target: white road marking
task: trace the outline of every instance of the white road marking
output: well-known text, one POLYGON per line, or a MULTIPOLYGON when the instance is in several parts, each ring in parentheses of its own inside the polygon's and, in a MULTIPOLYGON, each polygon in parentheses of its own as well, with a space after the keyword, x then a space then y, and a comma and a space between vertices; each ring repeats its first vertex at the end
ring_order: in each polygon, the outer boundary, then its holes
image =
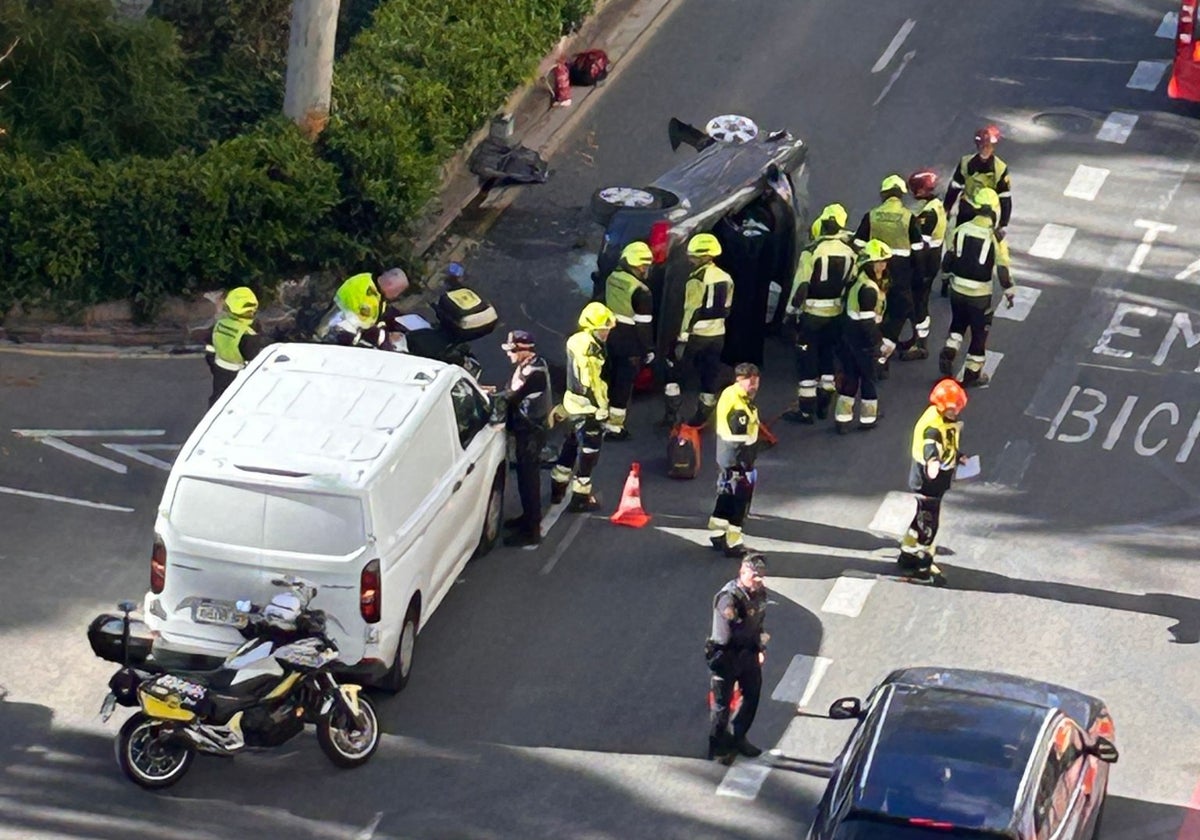
POLYGON ((793 658, 781 680, 772 693, 771 699, 792 704, 801 707, 805 706, 811 699, 832 662, 830 658, 797 654, 793 658))
POLYGON ((558 504, 553 505, 541 521, 540 532, 543 539, 547 536, 552 528, 558 521, 567 507, 567 499, 558 504))
POLYGON ((1184 269, 1175 275, 1174 279, 1177 281, 1182 281, 1187 280, 1195 274, 1200 271, 1200 258, 1191 263, 1184 269))
POLYGON ((1014 304, 1010 309, 1004 301, 998 304, 994 314, 995 318, 1017 321, 1024 321, 1028 316, 1032 308, 1040 296, 1041 290, 1033 287, 1017 285, 1014 290, 1014 304))
POLYGON ((908 19, 900 28, 888 46, 872 68, 871 73, 879 73, 884 69, 898 51, 904 41, 915 26, 916 21, 912 19, 908 19))
POLYGON ((883 100, 909 63, 916 55, 916 50, 906 53, 901 63, 893 73, 889 80, 872 105, 876 106, 883 100))
POLYGON ((586 522, 588 517, 581 514, 570 528, 560 544, 556 548, 555 552, 545 566, 540 570, 540 574, 546 575, 551 572, 558 561, 565 553, 572 543, 586 522))
POLYGON ((856 617, 860 614, 871 591, 875 587, 876 579, 839 577, 837 581, 822 605, 821 611, 851 617, 856 617))
POLYGON ((1127 84, 1127 88, 1151 91, 1156 90, 1169 64, 1165 61, 1139 61, 1132 74, 1127 84))
MULTIPOLYGON (((747 536, 748 543, 755 549, 768 553, 788 553, 882 561, 891 557, 894 553, 894 548, 865 550, 764 538, 751 534, 747 536)), ((663 533, 679 538, 695 545, 710 549, 709 536, 710 532, 706 529, 668 527, 664 526, 650 526, 663 533)))
POLYGON ((1106 119, 1096 135, 1097 140, 1105 142, 1112 142, 1121 144, 1125 143, 1138 120, 1138 115, 1121 112, 1112 112, 1106 119))
POLYGON ((110 450, 126 456, 132 460, 140 462, 164 471, 170 471, 172 467, 172 462, 166 461, 147 454, 146 451, 164 451, 177 452, 181 449, 181 445, 175 444, 126 444, 104 443, 104 447, 110 450))
POLYGON ((1070 182, 1064 191, 1065 196, 1089 201, 1094 200, 1110 172, 1108 169, 1079 164, 1070 182))
POLYGON ((1171 39, 1173 40, 1176 36, 1178 25, 1178 12, 1170 11, 1165 13, 1163 18, 1155 34, 1159 38, 1171 39))
MULTIPOLYGON (((995 372, 1004 356, 1003 353, 990 350, 985 350, 985 358, 982 373, 986 374, 990 379, 994 378, 995 372)), ((956 376, 961 381, 965 371, 965 363, 959 370, 956 376)))
POLYGON ((772 767, 763 756, 752 760, 738 759, 734 765, 727 771, 717 790, 717 795, 752 800, 756 798, 772 767))
POLYGON ((1069 246, 1077 228, 1047 222, 1043 227, 1029 252, 1031 256, 1057 260, 1062 258, 1069 246))
POLYGON ((1160 223, 1143 219, 1137 219, 1134 223, 1136 227, 1146 229, 1141 242, 1137 247, 1127 267, 1127 273, 1139 273, 1152 248, 1152 244, 1156 241, 1159 233, 1163 232, 1170 233, 1176 230, 1176 225, 1160 223))
POLYGON ((913 494, 896 491, 888 492, 867 529, 872 534, 888 537, 899 538, 905 533, 917 508, 913 494))
POLYGON ((43 444, 59 450, 63 452, 119 474, 126 474, 128 470, 127 466, 121 463, 90 452, 77 446, 68 443, 56 437, 43 437, 38 440, 43 444))
POLYGON ((354 840, 372 840, 383 815, 383 811, 378 811, 364 829, 360 831, 355 835, 354 840))
POLYGON ((102 510, 131 513, 135 510, 132 508, 49 494, 19 489, 0 485, 0 494, 6 494, 51 501, 102 510))
POLYGON ((120 437, 153 437, 165 435, 165 430, 157 429, 76 430, 63 429, 13 429, 13 434, 35 440, 75 457, 119 474, 127 474, 128 470, 126 465, 91 452, 60 439, 64 437, 85 438, 120 437))

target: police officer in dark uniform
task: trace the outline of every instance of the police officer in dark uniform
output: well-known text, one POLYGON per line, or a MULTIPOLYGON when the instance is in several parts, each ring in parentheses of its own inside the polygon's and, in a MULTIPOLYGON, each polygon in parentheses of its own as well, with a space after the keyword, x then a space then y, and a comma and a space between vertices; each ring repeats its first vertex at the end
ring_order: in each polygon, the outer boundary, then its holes
POLYGON ((706 645, 706 657, 710 671, 713 702, 711 710, 708 757, 729 765, 738 754, 749 757, 759 756, 762 751, 747 740, 746 736, 754 720, 760 698, 765 650, 769 635, 762 631, 768 594, 763 579, 766 569, 765 558, 760 554, 748 554, 742 560, 737 578, 730 581, 714 596, 712 634, 706 645), (735 683, 741 688, 742 702, 730 725, 730 706, 735 683))
POLYGON ((518 490, 523 513, 504 522, 514 532, 504 537, 504 544, 511 546, 531 546, 540 544, 541 506, 540 461, 553 402, 548 366, 536 352, 536 340, 532 334, 523 330, 510 331, 502 347, 515 367, 508 387, 496 395, 506 407, 506 427, 513 439, 518 490))

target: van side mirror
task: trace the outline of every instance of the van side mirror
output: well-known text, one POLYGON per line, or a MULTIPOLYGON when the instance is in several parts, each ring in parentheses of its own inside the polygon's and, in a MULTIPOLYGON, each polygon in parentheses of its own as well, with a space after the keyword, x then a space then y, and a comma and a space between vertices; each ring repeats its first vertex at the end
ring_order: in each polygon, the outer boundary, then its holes
POLYGON ((1114 743, 1103 737, 1097 737, 1095 742, 1087 751, 1094 755, 1104 762, 1112 764, 1117 762, 1119 758, 1119 753, 1114 743))
POLYGON ((834 701, 829 708, 828 717, 837 720, 859 718, 863 717, 862 702, 856 697, 844 697, 834 701))

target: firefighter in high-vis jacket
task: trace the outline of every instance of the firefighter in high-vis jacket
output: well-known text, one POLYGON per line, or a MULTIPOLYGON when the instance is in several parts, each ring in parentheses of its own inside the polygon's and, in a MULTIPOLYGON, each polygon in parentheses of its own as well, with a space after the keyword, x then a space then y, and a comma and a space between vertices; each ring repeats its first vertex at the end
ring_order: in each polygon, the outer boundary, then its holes
POLYGON ((569 485, 572 493, 568 511, 581 512, 595 509, 599 505, 592 493, 592 472, 599 458, 603 437, 603 424, 609 415, 608 387, 602 375, 605 359, 605 341, 616 322, 613 313, 603 303, 591 302, 582 311, 578 320, 579 330, 567 339, 566 389, 563 396, 562 409, 570 426, 552 473, 552 503, 557 504, 565 498, 569 485))
POLYGON ((864 214, 855 235, 855 244, 861 249, 871 240, 877 240, 888 246, 892 255, 888 268, 890 283, 887 293, 887 312, 881 327, 882 341, 879 359, 881 376, 886 378, 891 357, 896 348, 899 336, 907 323, 916 324, 913 285, 919 269, 924 240, 915 215, 904 205, 903 197, 907 192, 906 180, 898 174, 891 174, 882 180, 880 190, 881 204, 864 214))
POLYGON ((859 409, 860 428, 873 429, 878 417, 877 367, 876 362, 882 342, 880 327, 887 303, 888 271, 892 254, 890 248, 881 241, 871 240, 865 244, 856 262, 857 273, 854 282, 847 292, 837 352, 842 366, 842 376, 834 409, 835 424, 839 434, 847 434, 853 421, 856 397, 861 397, 859 409))
POLYGON ((960 416, 967 403, 967 395, 957 381, 947 378, 938 382, 931 391, 928 406, 915 425, 911 441, 911 464, 908 486, 916 494, 917 506, 915 515, 901 541, 898 562, 901 573, 923 579, 942 574, 935 562, 935 540, 938 530, 942 497, 949 488, 957 467, 968 459, 961 451, 962 422, 960 416))
POLYGON ((692 269, 686 284, 683 318, 680 332, 668 361, 667 380, 664 390, 666 413, 660 425, 671 427, 678 422, 683 400, 682 386, 689 372, 694 369, 699 379, 700 389, 696 410, 689 420, 689 425, 704 426, 708 421, 717 403, 717 392, 726 327, 725 321, 730 312, 733 298, 733 281, 729 274, 713 262, 723 252, 720 243, 712 233, 699 233, 690 238, 687 250, 692 269))
POLYGON ((722 391, 715 410, 716 430, 716 462, 720 469, 717 497, 708 525, 712 547, 724 551, 727 556, 740 557, 746 553, 743 537, 743 526, 751 504, 757 479, 756 461, 760 424, 755 398, 759 385, 759 369, 753 363, 740 363, 734 370, 735 382, 722 391))
POLYGON ((783 418, 792 422, 812 424, 815 417, 826 418, 831 397, 836 392, 834 360, 841 327, 845 293, 854 275, 856 253, 845 238, 846 210, 841 204, 833 203, 824 208, 812 227, 813 242, 801 252, 790 295, 785 310, 787 317, 796 321, 796 351, 795 364, 798 383, 798 408, 784 412, 783 418))
POLYGON ((637 374, 643 365, 649 365, 654 360, 653 301, 651 290, 645 281, 649 268, 653 263, 653 254, 647 243, 636 241, 626 246, 621 254, 619 267, 606 278, 605 302, 617 321, 606 343, 610 367, 610 413, 604 425, 606 440, 628 440, 629 434, 625 424, 637 374))
POLYGON ((951 183, 944 200, 945 209, 950 213, 959 202, 956 225, 964 223, 973 214, 977 204, 974 200, 979 189, 990 188, 997 193, 1000 204, 1000 211, 994 223, 999 231, 1004 231, 1008 226, 1011 216, 1011 182, 1007 164, 993 153, 1001 138, 1001 132, 996 125, 988 125, 976 131, 974 139, 977 150, 976 154, 962 157, 952 177, 951 183), (958 202, 961 195, 966 201, 958 202))
POLYGON ((951 376, 955 359, 969 328, 971 335, 962 382, 965 387, 986 385, 990 377, 982 370, 986 357, 986 345, 994 313, 993 274, 1000 281, 1008 307, 1014 304, 1015 286, 1010 273, 1010 261, 1007 241, 998 236, 992 225, 1000 212, 998 196, 994 190, 982 188, 975 195, 975 214, 965 223, 956 227, 949 247, 944 258, 943 267, 949 277, 952 318, 948 338, 939 358, 939 370, 945 376, 951 376))
POLYGON ((205 356, 211 372, 213 381, 209 404, 213 405, 233 381, 240 370, 261 351, 266 342, 254 329, 254 320, 258 307, 258 299, 249 287, 238 287, 229 291, 225 296, 222 315, 215 321, 205 356))
POLYGON ((938 175, 930 170, 921 170, 910 175, 908 181, 910 191, 918 203, 916 217, 924 242, 921 257, 916 266, 917 272, 913 282, 914 312, 914 337, 904 348, 900 357, 902 361, 928 359, 928 340, 931 324, 929 308, 930 295, 940 269, 943 247, 947 226, 947 216, 943 203, 937 195, 938 175))

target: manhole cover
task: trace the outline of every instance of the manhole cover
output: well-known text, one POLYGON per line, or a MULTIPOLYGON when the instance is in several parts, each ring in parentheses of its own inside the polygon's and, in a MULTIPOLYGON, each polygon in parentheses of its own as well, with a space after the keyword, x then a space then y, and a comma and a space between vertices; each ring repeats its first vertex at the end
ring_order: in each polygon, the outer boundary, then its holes
POLYGON ((1054 111, 1037 114, 1031 119, 1035 125, 1062 133, 1090 133, 1095 130, 1097 121, 1094 117, 1085 113, 1062 111, 1054 111))

